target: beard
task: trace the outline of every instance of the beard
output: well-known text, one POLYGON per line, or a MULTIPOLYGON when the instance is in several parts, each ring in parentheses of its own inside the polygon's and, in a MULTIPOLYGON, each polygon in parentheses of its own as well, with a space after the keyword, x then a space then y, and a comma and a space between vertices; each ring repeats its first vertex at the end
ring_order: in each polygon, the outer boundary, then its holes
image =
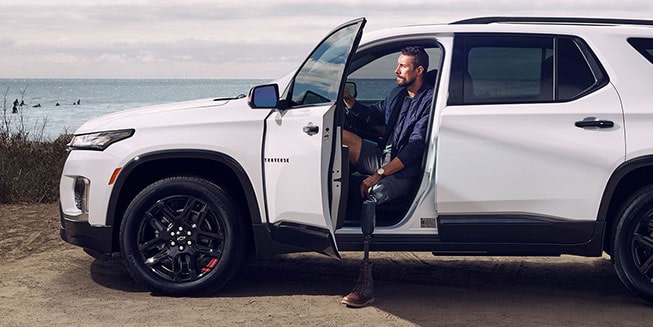
POLYGON ((407 80, 403 78, 399 77, 397 77, 396 80, 398 86, 407 87, 411 86, 415 81, 416 79, 414 78, 410 80, 407 80))

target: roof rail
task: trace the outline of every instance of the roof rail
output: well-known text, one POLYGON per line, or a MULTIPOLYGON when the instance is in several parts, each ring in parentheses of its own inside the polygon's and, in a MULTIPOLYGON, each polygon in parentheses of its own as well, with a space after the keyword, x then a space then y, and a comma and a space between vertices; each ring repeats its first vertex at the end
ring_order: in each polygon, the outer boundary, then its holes
POLYGON ((633 19, 610 18, 568 17, 520 17, 498 16, 493 16, 489 17, 481 17, 459 20, 449 24, 479 24, 502 23, 560 23, 583 24, 620 25, 644 25, 653 26, 653 20, 633 19))

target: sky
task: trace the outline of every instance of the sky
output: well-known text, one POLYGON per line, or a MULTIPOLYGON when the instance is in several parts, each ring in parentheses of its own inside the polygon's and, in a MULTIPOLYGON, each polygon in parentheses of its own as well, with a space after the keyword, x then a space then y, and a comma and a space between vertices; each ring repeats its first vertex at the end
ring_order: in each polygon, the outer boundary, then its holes
POLYGON ((65 0, 0 0, 0 78, 208 78, 213 79, 257 78, 272 79, 280 76, 296 67, 329 31, 344 22, 362 16, 368 19, 366 31, 406 25, 448 22, 478 16, 533 16, 537 15, 607 17, 653 19, 653 1, 649 0, 553 0, 543 1, 521 0, 432 0, 420 1, 398 0, 194 0, 65 0))

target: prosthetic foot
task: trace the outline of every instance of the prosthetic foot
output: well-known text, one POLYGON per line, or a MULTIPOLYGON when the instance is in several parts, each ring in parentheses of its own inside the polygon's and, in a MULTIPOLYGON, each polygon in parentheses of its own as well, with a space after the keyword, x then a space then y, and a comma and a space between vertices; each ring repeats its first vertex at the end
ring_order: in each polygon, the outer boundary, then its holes
POLYGON ((341 303, 345 304, 350 307, 364 307, 374 302, 374 283, 372 275, 372 268, 373 264, 369 261, 369 252, 370 244, 375 225, 375 215, 376 201, 373 197, 363 202, 361 213, 361 225, 364 237, 364 258, 360 265, 359 277, 357 283, 352 292, 343 298, 341 303))

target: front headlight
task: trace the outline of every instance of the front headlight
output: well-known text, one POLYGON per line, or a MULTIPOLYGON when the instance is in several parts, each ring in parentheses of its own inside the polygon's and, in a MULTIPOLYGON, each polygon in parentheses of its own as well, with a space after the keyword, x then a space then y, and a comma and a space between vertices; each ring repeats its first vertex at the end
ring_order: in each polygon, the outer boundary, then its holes
POLYGON ((134 133, 134 129, 126 129, 124 130, 104 131, 85 134, 75 135, 68 145, 68 149, 92 150, 103 151, 110 145, 121 140, 131 137, 134 133))

